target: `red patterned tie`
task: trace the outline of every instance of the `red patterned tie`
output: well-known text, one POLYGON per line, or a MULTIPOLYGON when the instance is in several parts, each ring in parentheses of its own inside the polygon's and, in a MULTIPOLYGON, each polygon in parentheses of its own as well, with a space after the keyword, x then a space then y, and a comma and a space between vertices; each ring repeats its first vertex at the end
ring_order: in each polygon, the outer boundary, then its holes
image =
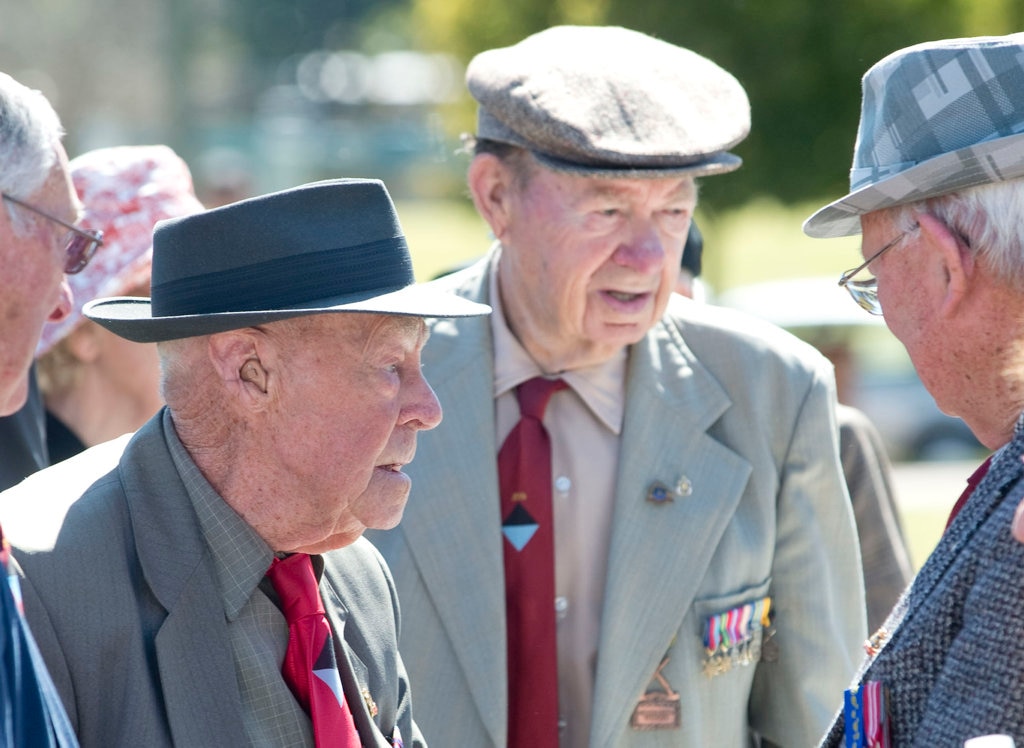
POLYGON ((309 555, 297 553, 282 559, 275 558, 267 574, 279 596, 284 614, 289 626, 289 641, 282 670, 285 679, 298 701, 311 716, 317 748, 357 748, 361 745, 350 708, 346 702, 336 662, 331 632, 318 591, 318 584, 309 555))
POLYGON ((555 570, 550 437, 543 425, 543 415, 552 393, 567 386, 562 380, 535 378, 520 385, 517 392, 522 417, 506 438, 498 454, 501 507, 503 519, 509 685, 509 748, 557 748, 559 739, 556 624, 555 617, 555 570))

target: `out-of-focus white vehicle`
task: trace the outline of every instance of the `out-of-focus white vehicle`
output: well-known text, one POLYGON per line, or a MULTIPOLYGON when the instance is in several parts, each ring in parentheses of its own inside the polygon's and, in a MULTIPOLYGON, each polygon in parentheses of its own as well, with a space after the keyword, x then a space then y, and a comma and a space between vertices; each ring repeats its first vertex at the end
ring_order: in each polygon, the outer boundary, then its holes
POLYGON ((884 324, 882 318, 873 316, 858 307, 832 277, 814 277, 761 283, 732 289, 715 297, 712 301, 771 321, 818 347, 835 365, 840 400, 863 411, 874 422, 886 444, 891 459, 898 461, 971 459, 986 452, 962 420, 942 413, 918 377, 905 350, 884 324))

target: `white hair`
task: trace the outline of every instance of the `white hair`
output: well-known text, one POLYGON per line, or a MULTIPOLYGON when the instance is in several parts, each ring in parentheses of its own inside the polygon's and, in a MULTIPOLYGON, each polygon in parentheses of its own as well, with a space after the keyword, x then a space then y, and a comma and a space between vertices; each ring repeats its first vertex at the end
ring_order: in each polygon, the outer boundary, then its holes
POLYGON ((964 241, 979 258, 984 258, 996 277, 1024 291, 1024 178, 972 187, 892 209, 890 216, 900 230, 910 230, 916 222, 919 214, 933 215, 940 220, 964 241))
MULTIPOLYGON (((41 92, 27 88, 4 73, 0 73, 0 190, 22 200, 32 196, 42 187, 57 162, 57 145, 64 133, 59 118, 52 106, 41 92)), ((11 204, 5 201, 15 232, 22 233, 28 229, 26 211, 12 210, 11 204)))

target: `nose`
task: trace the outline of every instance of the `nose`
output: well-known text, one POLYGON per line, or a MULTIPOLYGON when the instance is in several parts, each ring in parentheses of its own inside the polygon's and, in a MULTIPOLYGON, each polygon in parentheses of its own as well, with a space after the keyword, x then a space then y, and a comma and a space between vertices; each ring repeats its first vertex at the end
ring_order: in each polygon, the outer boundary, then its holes
POLYGON ((57 305, 51 312, 47 320, 53 323, 62 321, 69 316, 73 307, 73 295, 66 277, 64 277, 61 282, 59 289, 59 297, 57 305))
POLYGON ((637 219, 631 223, 628 237, 619 245, 613 255, 613 261, 619 265, 647 275, 660 273, 666 254, 662 239, 653 221, 646 219, 637 219))
POLYGON ((403 422, 419 430, 429 430, 435 428, 442 421, 442 409, 434 391, 424 377, 421 372, 417 371, 414 382, 410 384, 410 395, 403 412, 403 422))

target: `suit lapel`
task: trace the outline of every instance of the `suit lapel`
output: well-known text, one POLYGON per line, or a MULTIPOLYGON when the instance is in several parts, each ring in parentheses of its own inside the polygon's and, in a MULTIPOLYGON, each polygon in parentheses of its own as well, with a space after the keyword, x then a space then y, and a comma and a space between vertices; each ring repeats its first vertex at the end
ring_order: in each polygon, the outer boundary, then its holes
POLYGON ((909 592, 911 607, 907 612, 908 617, 912 615, 916 599, 926 599, 943 578, 948 569, 984 522, 987 517, 998 505, 1007 487, 1019 477, 1022 468, 1020 458, 1020 446, 1010 443, 1002 453, 994 457, 989 470, 963 507, 961 514, 945 533, 944 537, 917 576, 909 592))
MULTIPOLYGON (((1007 490, 1022 473, 1021 454, 1024 449, 1024 435, 1018 434, 1013 441, 994 457, 990 468, 955 520, 946 531, 883 627, 891 634, 890 643, 899 637, 900 630, 909 626, 917 611, 921 610, 928 599, 939 587, 950 569, 992 512, 996 510, 1007 490)), ((887 644, 875 660, 865 663, 861 677, 866 677, 875 663, 886 659, 887 644)))
POLYGON ((129 445, 120 469, 134 533, 138 558, 148 585, 168 614, 155 638, 157 665, 171 732, 175 745, 242 744, 246 739, 240 715, 240 699, 223 610, 219 597, 209 592, 217 586, 192 506, 171 460, 162 434, 162 418, 153 418, 129 445))
POLYGON ((592 720, 591 744, 614 745, 639 696, 645 691, 694 597, 721 536, 736 508, 752 470, 748 462, 708 435, 707 430, 731 404, 726 392, 692 355, 676 329, 659 322, 652 334, 632 348, 628 373, 626 419, 623 427, 592 720), (693 493, 660 505, 646 500, 648 489, 657 480, 673 490, 683 476, 689 480, 693 493), (651 439, 655 424, 671 424, 672 439, 651 439), (659 375, 663 371, 679 371, 678 378, 659 375))
MULTIPOLYGON (((425 353, 424 373, 436 391, 442 406, 461 401, 485 404, 481 409, 446 408, 442 423, 435 432, 421 433, 416 458, 408 469, 413 481, 412 493, 400 528, 457 655, 483 723, 488 727, 495 745, 505 745, 507 724, 493 715, 507 712, 503 575, 497 476, 493 392, 494 373, 489 320, 485 317, 437 321, 425 353), (465 485, 480 489, 467 495, 465 485)), ((486 275, 472 277, 466 296, 486 303, 486 275)))
MULTIPOLYGON (((368 689, 370 681, 367 667, 346 639, 344 630, 340 636, 335 636, 335 651, 339 654, 338 668, 346 701, 353 716, 354 721, 361 740, 366 745, 366 740, 373 740, 372 744, 378 748, 387 748, 388 744, 382 731, 370 710, 372 695, 368 689)), ((335 609, 339 611, 343 619, 348 619, 348 612, 332 584, 331 588, 335 609)))

